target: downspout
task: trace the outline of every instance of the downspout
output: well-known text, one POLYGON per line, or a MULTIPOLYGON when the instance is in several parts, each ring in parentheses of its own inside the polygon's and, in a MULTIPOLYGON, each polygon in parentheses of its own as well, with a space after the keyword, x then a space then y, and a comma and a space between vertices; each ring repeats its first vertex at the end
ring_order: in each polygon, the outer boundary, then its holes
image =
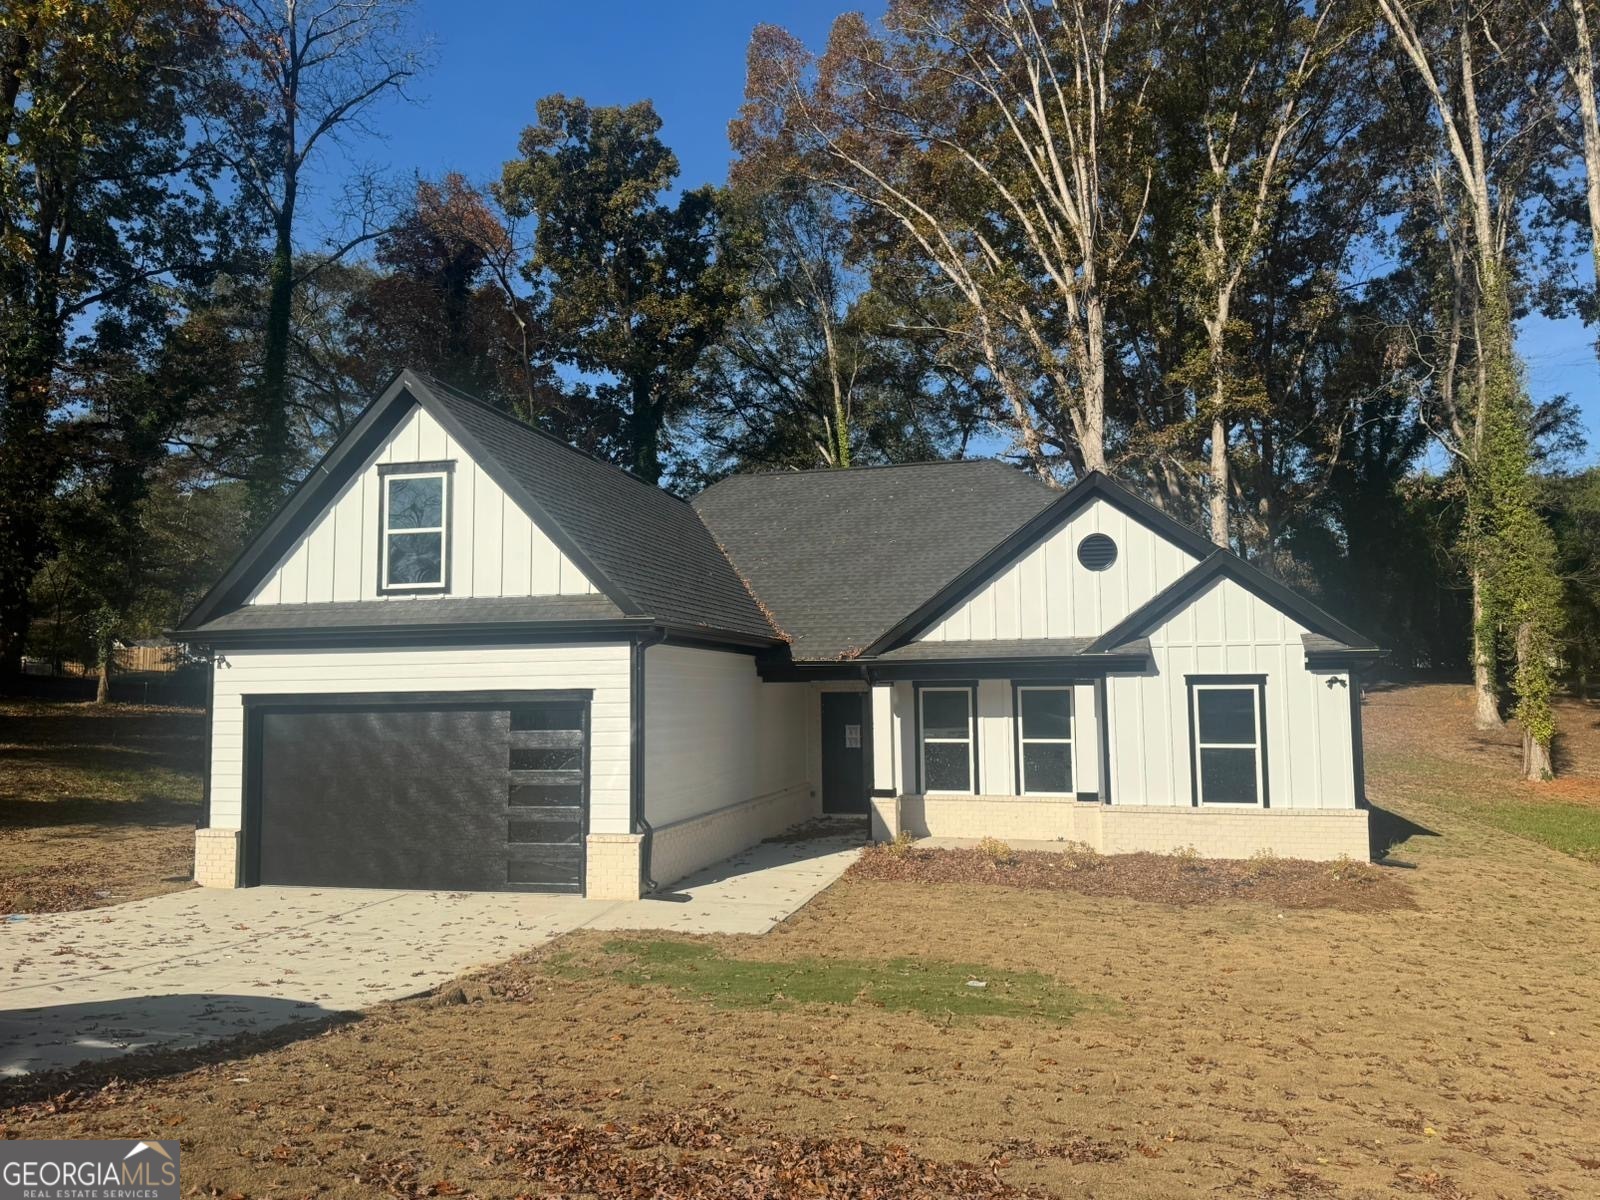
POLYGON ((642 834, 640 863, 641 891, 646 894, 655 892, 659 887, 652 874, 653 829, 644 813, 644 783, 646 722, 645 717, 646 649, 665 641, 665 630, 656 629, 636 636, 632 643, 631 666, 630 726, 631 730, 630 831, 642 834))

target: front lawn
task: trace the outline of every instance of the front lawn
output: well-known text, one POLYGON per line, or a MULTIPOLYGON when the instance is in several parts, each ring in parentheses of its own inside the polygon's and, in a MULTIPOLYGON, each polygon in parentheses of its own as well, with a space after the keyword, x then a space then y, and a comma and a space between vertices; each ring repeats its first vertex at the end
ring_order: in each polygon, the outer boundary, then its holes
POLYGON ((1560 733, 1555 750, 1562 777, 1543 784, 1519 780, 1520 735, 1513 725, 1501 730, 1479 731, 1472 727, 1470 689, 1436 685, 1378 690, 1368 698, 1366 740, 1368 773, 1385 787, 1389 795, 1433 809, 1444 810, 1600 865, 1600 705, 1569 699, 1557 702, 1560 733))
POLYGON ((1600 1095, 1600 874, 1592 865, 1477 820, 1481 805, 1522 803, 1525 794, 1495 762, 1476 766, 1471 791, 1418 756, 1405 768, 1381 750, 1416 713, 1380 695, 1368 709, 1375 750, 1369 790, 1397 844, 1384 874, 1404 881, 1405 904, 1373 908, 1289 907, 1267 886, 1239 886, 1215 904, 966 880, 928 883, 850 875, 768 936, 690 939, 582 933, 424 1000, 393 1005, 296 1043, 170 1073, 104 1086, 90 1075, 12 1084, 3 1127, 11 1137, 164 1136, 182 1140, 185 1186, 199 1195, 751 1196, 1470 1197, 1542 1200, 1600 1194, 1593 1114, 1600 1095))
POLYGON ((191 885, 194 824, 199 810, 204 716, 195 710, 124 705, 0 700, 0 914, 81 909, 153 895, 191 885))

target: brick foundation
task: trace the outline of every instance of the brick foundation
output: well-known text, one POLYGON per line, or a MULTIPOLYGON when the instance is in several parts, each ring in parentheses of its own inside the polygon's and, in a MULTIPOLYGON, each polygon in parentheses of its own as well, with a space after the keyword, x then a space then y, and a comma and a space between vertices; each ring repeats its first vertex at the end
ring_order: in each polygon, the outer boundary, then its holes
POLYGON ((586 868, 585 895, 591 899, 614 900, 637 899, 641 892, 641 872, 642 836, 637 834, 591 834, 586 838, 586 868))
POLYGON ((707 814, 656 828, 652 838, 650 870, 656 884, 662 888, 706 866, 722 860, 766 838, 775 835, 817 815, 819 806, 808 785, 803 784, 707 814))
POLYGON ((222 888, 234 888, 238 886, 239 830, 203 828, 195 830, 194 880, 203 887, 222 888))
POLYGON ((1241 859, 1266 851, 1281 857, 1326 861, 1345 857, 1364 860, 1370 856, 1367 811, 1359 809, 1228 809, 1179 806, 1103 805, 1033 797, 942 797, 902 796, 897 801, 875 800, 873 804, 894 807, 894 820, 883 819, 885 829, 906 829, 916 836, 967 838, 995 837, 1003 841, 1078 841, 1102 853, 1167 852, 1192 846, 1204 857, 1241 859))

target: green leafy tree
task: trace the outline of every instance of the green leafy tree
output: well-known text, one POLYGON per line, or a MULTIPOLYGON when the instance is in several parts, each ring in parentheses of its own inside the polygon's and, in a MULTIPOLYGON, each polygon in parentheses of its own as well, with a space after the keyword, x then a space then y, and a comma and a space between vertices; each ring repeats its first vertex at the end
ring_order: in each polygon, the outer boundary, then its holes
POLYGON ((661 120, 648 100, 624 107, 592 107, 582 100, 554 94, 537 102, 538 122, 521 134, 520 157, 507 163, 494 195, 513 218, 534 218, 533 250, 524 272, 544 298, 551 343, 558 361, 595 381, 574 393, 588 401, 574 406, 577 440, 598 449, 652 483, 661 479, 668 421, 693 407, 693 374, 705 349, 720 335, 738 300, 742 269, 722 223, 721 202, 715 189, 703 187, 666 198, 678 174, 678 160, 660 139, 661 120))
POLYGON ((197 138, 196 125, 214 102, 211 69, 220 53, 213 8, 194 0, 110 0, 92 5, 22 0, 0 7, 0 449, 0 673, 19 670, 33 576, 50 551, 46 523, 48 502, 73 464, 57 415, 73 401, 62 373, 74 354, 73 337, 90 321, 132 329, 163 325, 181 300, 173 289, 201 283, 227 255, 227 225, 212 190, 217 164, 197 138))
POLYGON ((855 463, 937 458, 960 443, 960 411, 942 391, 937 366, 916 339, 903 335, 911 316, 851 261, 852 226, 831 194, 797 181, 762 192, 739 191, 733 211, 750 270, 738 312, 702 363, 700 392, 704 408, 692 425, 711 476, 730 469, 848 467, 855 463))

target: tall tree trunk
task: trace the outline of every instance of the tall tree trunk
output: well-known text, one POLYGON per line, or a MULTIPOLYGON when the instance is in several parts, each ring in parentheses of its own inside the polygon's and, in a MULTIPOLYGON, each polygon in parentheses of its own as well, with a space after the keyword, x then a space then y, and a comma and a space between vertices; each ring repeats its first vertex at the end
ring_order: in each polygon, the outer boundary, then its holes
POLYGON ((1085 318, 1087 330, 1086 369, 1082 388, 1084 416, 1080 441, 1085 472, 1106 472, 1107 466, 1104 446, 1105 428, 1105 326, 1104 303, 1097 287, 1085 297, 1085 318))
MULTIPOLYGON (((1546 781, 1555 777, 1550 743, 1540 741, 1525 724, 1522 731, 1523 765, 1523 778, 1530 781, 1546 781)), ((1531 623, 1525 622, 1518 629, 1515 648, 1520 665, 1531 652, 1533 633, 1531 623)))
POLYGON ((113 652, 110 647, 102 648, 99 658, 97 677, 97 686, 95 700, 95 704, 105 704, 109 702, 113 652))
POLYGON ((648 379, 638 378, 631 383, 631 406, 629 417, 632 468, 633 473, 649 483, 658 484, 661 473, 659 451, 660 411, 652 396, 652 390, 648 379))
POLYGON ((1229 497, 1231 488, 1227 425, 1221 413, 1219 397, 1218 408, 1213 417, 1211 431, 1209 503, 1211 541, 1223 549, 1230 548, 1229 513, 1229 497))
POLYGON ((289 450, 288 421, 288 373, 292 327, 294 280, 292 231, 293 209, 290 198, 276 221, 275 246, 268 279, 268 302, 262 372, 253 413, 254 457, 250 479, 250 499, 253 516, 259 524, 275 510, 287 485, 289 450))
POLYGON ((1475 701, 1475 725, 1479 730, 1499 729, 1504 723, 1499 710, 1494 667, 1494 644, 1484 627, 1483 573, 1482 566, 1474 565, 1471 575, 1472 597, 1472 640, 1471 647, 1475 701))

